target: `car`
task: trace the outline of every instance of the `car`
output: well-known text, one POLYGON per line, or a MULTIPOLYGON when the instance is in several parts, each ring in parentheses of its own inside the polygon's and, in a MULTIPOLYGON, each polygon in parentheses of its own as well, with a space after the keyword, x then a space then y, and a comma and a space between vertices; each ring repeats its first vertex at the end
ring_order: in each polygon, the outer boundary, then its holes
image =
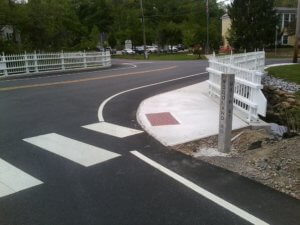
POLYGON ((143 54, 144 52, 144 46, 136 46, 135 48, 135 52, 138 54, 143 54))
POLYGON ((147 49, 148 52, 151 53, 157 53, 158 52, 158 48, 153 46, 149 46, 147 49))
POLYGON ((185 49, 183 44, 178 44, 177 47, 179 51, 184 51, 185 49))
POLYGON ((229 46, 221 46, 219 50, 220 53, 229 53, 235 50, 229 46))
POLYGON ((122 54, 132 55, 135 54, 135 53, 136 52, 131 49, 124 49, 123 51, 122 49, 122 54))
POLYGON ((107 47, 105 50, 110 52, 111 55, 116 54, 116 49, 112 49, 111 47, 107 47))
POLYGON ((178 50, 177 46, 172 46, 172 48, 170 48, 172 52, 178 52, 178 50))

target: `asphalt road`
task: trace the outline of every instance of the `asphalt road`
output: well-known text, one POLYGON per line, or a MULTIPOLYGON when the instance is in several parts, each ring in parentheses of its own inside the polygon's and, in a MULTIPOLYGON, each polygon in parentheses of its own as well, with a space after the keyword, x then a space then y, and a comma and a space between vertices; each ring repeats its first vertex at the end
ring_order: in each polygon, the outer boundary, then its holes
MULTIPOLYGON (((0 198, 0 225, 103 225, 186 224, 251 224, 246 220, 226 207, 219 205, 160 171, 134 155, 130 151, 136 151, 228 202, 269 224, 300 224, 300 202, 290 197, 248 179, 166 148, 144 133, 121 138, 83 128, 82 126, 98 123, 98 110, 101 103, 116 93, 142 86, 205 72, 207 61, 167 62, 152 62, 115 60, 113 68, 102 71, 93 71, 0 81, 0 158, 44 183, 0 198), (58 155, 23 140, 53 133, 121 155, 112 159, 89 166, 84 166, 69 159, 58 155)), ((106 122, 140 130, 135 117, 138 106, 143 99, 160 93, 206 80, 207 73, 138 89, 120 95, 107 102, 103 110, 103 116, 106 122)), ((72 150, 78 148, 74 145, 65 147, 72 150)), ((275 64, 278 60, 268 62, 275 64)), ((11 181, 15 178, 12 174, 11 181)))

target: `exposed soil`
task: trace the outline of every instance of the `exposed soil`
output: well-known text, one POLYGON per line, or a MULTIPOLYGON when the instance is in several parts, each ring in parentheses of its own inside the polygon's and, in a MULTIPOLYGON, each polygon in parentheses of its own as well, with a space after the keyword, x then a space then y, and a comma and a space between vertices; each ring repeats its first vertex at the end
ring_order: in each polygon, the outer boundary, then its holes
POLYGON ((296 136, 288 139, 277 140, 270 135, 264 130, 258 130, 244 129, 246 130, 233 132, 232 138, 239 134, 239 135, 232 143, 232 148, 231 153, 226 156, 208 156, 207 152, 211 151, 212 152, 217 149, 217 136, 207 138, 181 145, 174 146, 174 149, 195 157, 215 165, 229 170, 269 186, 277 190, 292 196, 300 200, 300 136, 296 136), (206 150, 204 155, 199 154, 202 150, 206 150))

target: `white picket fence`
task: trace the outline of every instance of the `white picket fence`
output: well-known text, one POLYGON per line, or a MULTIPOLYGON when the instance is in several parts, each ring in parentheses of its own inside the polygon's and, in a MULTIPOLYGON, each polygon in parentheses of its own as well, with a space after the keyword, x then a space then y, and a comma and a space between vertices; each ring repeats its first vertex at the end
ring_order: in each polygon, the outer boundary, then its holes
POLYGON ((219 99, 220 95, 221 74, 235 74, 234 103, 233 102, 235 110, 240 117, 247 122, 255 122, 259 119, 258 115, 266 116, 267 101, 261 90, 263 87, 261 83, 261 80, 264 73, 265 57, 265 51, 255 52, 247 53, 216 57, 215 55, 209 57, 209 67, 206 69, 209 73, 209 95, 215 99, 219 99))
MULTIPOLYGON (((263 51, 257 51, 259 52, 254 52, 237 54, 233 54, 221 56, 217 56, 217 61, 221 63, 233 65, 239 67, 250 70, 257 70, 261 72, 264 72, 265 62, 265 52, 263 51)), ((216 57, 214 54, 213 57, 216 57)))
POLYGON ((56 71, 73 70, 85 68, 92 68, 111 67, 111 59, 110 52, 87 52, 71 52, 49 53, 27 53, 11 55, 6 55, 3 53, 0 57, 0 78, 15 75, 35 73, 40 73, 52 71, 56 71))

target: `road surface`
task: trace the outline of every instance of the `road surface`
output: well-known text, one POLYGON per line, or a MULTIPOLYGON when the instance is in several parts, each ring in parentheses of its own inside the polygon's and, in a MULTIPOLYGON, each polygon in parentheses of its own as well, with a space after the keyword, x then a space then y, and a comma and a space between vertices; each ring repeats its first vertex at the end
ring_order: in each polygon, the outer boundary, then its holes
POLYGON ((136 121, 136 111, 140 102, 146 98, 164 92, 206 80, 209 76, 205 72, 207 61, 165 62, 152 62, 115 60, 112 68, 105 70, 16 79, 0 82, 0 225, 102 225, 191 224, 300 224, 300 202, 290 197, 248 179, 166 148, 142 131, 136 121))

